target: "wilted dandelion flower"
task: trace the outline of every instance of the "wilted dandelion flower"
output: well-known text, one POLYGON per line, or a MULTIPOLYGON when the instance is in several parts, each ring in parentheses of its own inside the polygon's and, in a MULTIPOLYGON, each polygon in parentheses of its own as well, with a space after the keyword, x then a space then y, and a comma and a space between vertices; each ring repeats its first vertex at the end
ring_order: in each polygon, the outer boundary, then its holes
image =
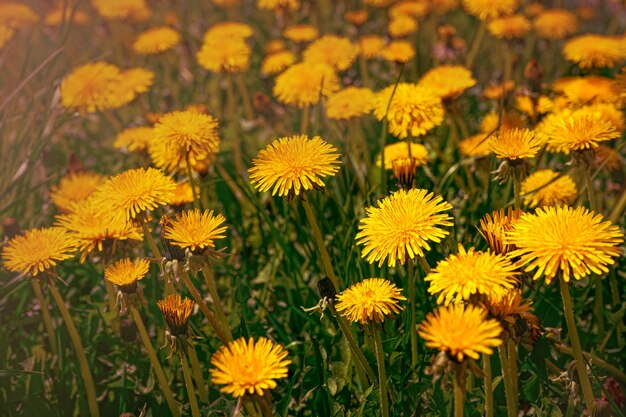
POLYGON ((195 160, 203 159, 214 154, 219 150, 220 142, 219 134, 217 129, 218 123, 216 119, 209 115, 191 111, 174 111, 161 117, 154 127, 152 140, 149 149, 152 160, 157 167, 171 172, 178 170, 181 165, 185 166, 187 158, 191 158, 195 160))
POLYGON ((102 17, 108 20, 126 20, 138 22, 147 20, 150 16, 151 12, 146 0, 91 0, 91 4, 102 17))
POLYGON ((480 220, 480 226, 478 229, 479 232, 487 242, 490 248, 495 254, 504 255, 514 248, 512 246, 505 243, 506 232, 511 229, 515 221, 523 214, 522 210, 509 208, 505 214, 504 208, 486 215, 480 220))
POLYGON ((486 156, 490 154, 489 140, 490 136, 486 133, 478 133, 480 134, 473 135, 460 141, 458 145, 461 152, 463 154, 470 157, 479 157, 486 156))
POLYGON ((524 214, 507 234, 507 242, 515 245, 517 249, 508 255, 512 258, 519 258, 519 266, 525 266, 524 271, 528 272, 536 270, 533 279, 537 279, 543 275, 549 283, 560 274, 567 283, 572 276, 579 281, 592 273, 601 274, 608 272, 608 265, 615 263, 614 258, 620 255, 622 251, 619 247, 623 242, 624 236, 618 227, 609 221, 605 221, 601 215, 582 207, 566 207, 550 207, 538 208, 534 214, 524 214))
POLYGON ((210 39, 206 39, 196 56, 199 64, 204 68, 215 73, 234 73, 243 72, 248 69, 250 61, 251 50, 242 37, 211 37, 210 39))
POLYGON ((171 49, 181 41, 181 36, 177 31, 167 26, 162 26, 146 30, 139 35, 133 44, 133 50, 137 53, 143 55, 152 55, 161 53, 171 49))
POLYGON ((203 42, 210 42, 217 39, 226 38, 238 38, 247 39, 254 35, 254 29, 249 25, 245 23, 234 21, 224 21, 215 24, 204 33, 203 42))
POLYGON ((73 236, 64 229, 57 227, 33 229, 26 232, 22 235, 17 235, 7 242, 2 251, 3 262, 6 269, 13 272, 17 272, 32 276, 36 276, 40 273, 48 270, 52 268, 59 262, 73 257, 76 249, 76 242, 73 236))
POLYGON ((0 4, 0 25, 3 25, 14 30, 20 29, 31 25, 37 22, 40 19, 30 6, 24 3, 18 2, 4 2, 0 4))
POLYGON ((383 322, 386 318, 397 314, 402 309, 398 302, 406 300, 399 289, 391 282, 382 278, 369 278, 353 285, 337 296, 337 301, 335 305, 336 310, 352 322, 358 322, 362 324, 383 322))
POLYGON ((242 337, 220 348, 211 358, 211 364, 215 367, 210 370, 211 376, 211 383, 224 386, 219 391, 238 397, 255 394, 261 396, 268 390, 275 388, 277 379, 285 378, 288 373, 288 365, 292 362, 287 358, 288 352, 282 346, 273 344, 269 339, 262 337, 255 342, 251 337, 247 340, 242 337))
MULTIPOLYGON (((385 146, 385 162, 384 162, 386 170, 391 170, 396 160, 404 158, 409 158, 409 145, 410 147, 410 155, 415 161, 417 166, 425 165, 428 161, 428 152, 425 146, 413 142, 408 145, 406 141, 402 141, 390 144, 385 146)), ((376 165, 380 167, 381 163, 381 156, 379 155, 376 161, 376 165)))
POLYGON ((557 40, 565 38, 575 33, 578 28, 578 21, 575 14, 567 10, 558 8, 544 10, 536 16, 533 23, 536 32, 541 38, 557 40))
POLYGON ((487 26, 488 30, 494 37, 507 40, 523 38, 531 29, 531 23, 526 17, 520 14, 516 14, 512 15, 502 16, 490 21, 487 26))
POLYGON ((134 219, 147 210, 152 210, 160 206, 168 204, 173 196, 173 191, 176 185, 172 178, 153 168, 139 168, 125 171, 108 179, 101 184, 94 193, 92 202, 97 211, 109 214, 115 218, 119 218, 127 220, 134 219))
POLYGON ((534 134, 533 130, 513 128, 513 129, 502 130, 490 138, 489 143, 489 148, 491 152, 495 153, 497 158, 511 160, 515 160, 529 158, 533 158, 541 148, 544 143, 534 134))
POLYGON ((431 284, 428 289, 429 294, 438 294, 437 303, 447 305, 452 302, 459 303, 472 300, 475 296, 503 295, 514 287, 517 282, 515 267, 508 258, 502 255, 479 251, 471 248, 467 251, 459 244, 458 249, 459 253, 450 255, 445 259, 439 262, 435 268, 423 279, 431 284))
POLYGON ((500 17, 498 16, 512 14, 517 9, 518 5, 517 0, 462 0, 463 6, 468 13, 469 14, 474 16, 481 20, 485 20, 500 17))
POLYGON ((374 58, 378 56, 385 45, 386 41, 382 36, 376 35, 364 35, 359 38, 358 42, 359 48, 359 52, 363 59, 369 60, 374 58))
POLYGON ((181 298, 180 294, 171 294, 157 302, 157 306, 163 315, 168 326, 170 335, 174 337, 186 337, 189 333, 188 321, 192 313, 194 302, 190 299, 186 297, 181 298))
POLYGON ((389 22, 387 30, 390 36, 394 38, 397 38, 406 36, 416 32, 418 28, 418 23, 416 19, 410 16, 402 14, 400 14, 392 17, 389 22))
POLYGON ((394 267, 398 261, 403 265, 408 257, 412 259, 418 256, 424 256, 424 250, 430 250, 429 241, 440 242, 449 232, 441 227, 452 226, 450 215, 441 213, 452 209, 451 205, 443 200, 442 196, 437 196, 423 189, 412 189, 408 191, 401 189, 390 196, 378 201, 378 207, 370 207, 366 209, 366 217, 361 220, 359 226, 359 231, 356 237, 357 244, 363 245, 362 256, 370 263, 377 262, 380 267, 386 260, 389 266, 394 267))
POLYGON ((268 54, 263 60, 261 64, 260 73, 267 75, 273 75, 279 73, 290 66, 294 64, 296 60, 296 56, 290 51, 285 50, 268 54))
POLYGON ((319 32, 317 28, 311 25, 305 24, 297 24, 286 27, 283 31, 283 36, 292 41, 298 43, 302 43, 311 41, 319 36, 319 32))
POLYGON ((311 43, 304 51, 303 56, 305 63, 322 63, 328 65, 337 71, 343 71, 348 69, 357 57, 359 51, 357 46, 352 43, 348 38, 331 35, 326 35, 311 43))
POLYGON ((113 146, 119 149, 126 149, 131 152, 138 152, 146 150, 150 147, 154 133, 154 129, 152 127, 142 126, 134 127, 127 128, 117 134, 113 146))
POLYGON ((394 40, 385 46, 380 50, 379 55, 385 60, 390 62, 401 63, 399 64, 406 63, 411 60, 415 56, 416 52, 410 42, 403 40, 394 40))
POLYGON ((172 244, 193 251, 215 247, 215 240, 224 238, 228 226, 222 225, 226 220, 222 214, 213 215, 213 211, 206 210, 202 212, 198 209, 184 211, 165 226, 164 231, 164 236, 172 244))
POLYGON ((137 259, 133 261, 128 258, 123 258, 109 265, 105 270, 105 279, 117 286, 122 292, 131 293, 135 292, 136 288, 137 282, 145 277, 149 270, 150 263, 144 259, 137 259))
POLYGON ((321 95, 328 96, 339 89, 339 79, 337 75, 330 66, 321 63, 305 62, 291 66, 276 78, 273 93, 277 100, 285 104, 301 107, 318 103, 321 95))
POLYGON ((483 304, 483 307, 488 311, 490 316, 498 320, 503 324, 510 326, 514 326, 519 318, 530 311, 532 308, 530 301, 522 298, 521 289, 513 289, 504 294, 491 294, 483 304))
POLYGON ((434 348, 447 353, 449 357, 458 362, 462 361, 467 357, 477 360, 481 354, 493 354, 492 348, 502 344, 501 336, 503 329, 497 320, 487 318, 487 311, 482 308, 471 305, 456 304, 445 307, 441 307, 433 313, 429 313, 424 321, 418 325, 418 333, 426 342, 427 347, 434 348))
POLYGON ((325 105, 327 117, 333 120, 345 120, 362 116, 371 112, 374 105, 375 94, 369 88, 359 87, 348 87, 329 96, 325 105))
POLYGON ((586 109, 582 109, 556 119, 548 131, 543 132, 549 136, 548 147, 549 150, 568 154, 573 151, 579 151, 596 148, 600 142, 611 140, 619 137, 620 134, 613 123, 586 109))
POLYGON ((440 65, 431 69, 423 75, 418 84, 418 85, 428 89, 433 93, 443 99, 448 99, 453 98, 461 94, 466 90, 476 85, 476 81, 473 77, 471 71, 460 65, 440 65))
POLYGON ((558 173, 549 169, 537 170, 522 182, 521 189, 525 204, 532 208, 546 206, 559 206, 572 204, 576 199, 578 194, 576 184, 570 176, 561 174, 560 178, 558 173))
POLYGON ((272 195, 285 196, 292 193, 299 195, 302 191, 324 186, 322 179, 327 176, 333 176, 338 171, 340 163, 337 149, 317 136, 310 139, 305 135, 301 135, 277 139, 259 152, 257 156, 252 162, 252 167, 248 170, 252 184, 261 192, 272 190, 272 195))
POLYGON ((66 212, 71 211, 73 203, 86 200, 96 189, 100 185, 104 179, 100 174, 85 171, 73 173, 61 178, 58 185, 52 187, 50 191, 50 196, 53 203, 60 211, 66 212))
POLYGON ((626 57, 626 49, 623 39, 616 37, 607 36, 592 34, 584 34, 571 39, 563 46, 563 55, 569 61, 577 64, 581 68, 612 68, 626 57))

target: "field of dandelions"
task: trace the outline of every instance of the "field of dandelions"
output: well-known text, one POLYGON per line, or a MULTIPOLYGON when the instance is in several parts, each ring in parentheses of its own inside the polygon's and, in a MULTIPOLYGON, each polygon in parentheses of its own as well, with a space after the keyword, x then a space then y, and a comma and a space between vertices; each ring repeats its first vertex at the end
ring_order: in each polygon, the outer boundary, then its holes
POLYGON ((232 416, 621 417, 626 416, 626 263, 623 256, 626 197, 625 123, 626 91, 626 4, 620 0, 525 1, 521 0, 0 0, 0 416, 116 417, 232 416))

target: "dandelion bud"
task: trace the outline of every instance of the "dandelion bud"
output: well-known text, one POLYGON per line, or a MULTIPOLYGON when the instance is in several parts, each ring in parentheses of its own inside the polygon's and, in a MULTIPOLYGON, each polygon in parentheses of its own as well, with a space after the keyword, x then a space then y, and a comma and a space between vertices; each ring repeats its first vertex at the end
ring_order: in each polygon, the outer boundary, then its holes
POLYGON ((591 417, 612 417, 613 415, 610 404, 605 398, 599 398, 594 400, 591 413, 591 417))
POLYGON ((541 66, 537 60, 533 58, 527 64, 524 70, 524 76, 528 83, 528 87, 532 93, 539 94, 541 90, 541 83, 543 76, 543 70, 541 66))
POLYGON ((11 217, 7 217, 2 220, 2 227, 5 237, 9 240, 18 235, 22 234, 22 231, 16 218, 11 217))

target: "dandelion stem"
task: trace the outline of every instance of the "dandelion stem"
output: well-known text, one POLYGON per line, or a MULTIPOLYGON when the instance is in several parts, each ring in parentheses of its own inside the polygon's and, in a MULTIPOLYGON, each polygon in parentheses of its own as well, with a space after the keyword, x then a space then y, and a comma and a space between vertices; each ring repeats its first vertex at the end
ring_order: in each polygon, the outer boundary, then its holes
POLYGON ((236 78, 236 83, 242 98, 244 113, 247 120, 254 120, 254 114, 249 93, 243 77, 243 73, 239 73, 236 78))
POLYGON ((372 331, 373 334, 378 367, 380 402, 382 417, 389 417, 389 410, 387 388, 387 380, 385 368, 384 355, 381 334, 381 328, 379 324, 372 324, 372 331))
POLYGON ((36 279, 32 279, 31 282, 35 295, 40 305, 41 309, 42 316, 48 339, 50 346, 51 353, 56 356, 58 353, 56 335, 48 307, 48 304, 46 300, 43 295, 39 281, 36 279))
POLYGON ((189 358, 192 374, 196 384, 199 398, 200 398, 200 401, 207 403, 208 401, 208 392, 206 387, 204 381, 201 368, 195 348, 191 346, 188 351, 189 358))
POLYGON ((594 396, 590 380, 586 370, 586 364, 583 356, 582 349, 575 322, 572 303, 570 295, 570 291, 568 283, 564 281, 562 277, 559 277, 560 288, 564 306, 564 311, 569 335, 572 345, 573 355, 580 382, 587 410, 591 412, 593 408, 594 396))
POLYGON ((521 209, 521 183, 518 170, 517 167, 514 170, 512 177, 513 181, 514 199, 514 203, 515 209, 521 209))
POLYGON ((232 147, 236 176, 242 175, 244 171, 242 146, 241 141, 241 135, 237 132, 238 128, 238 123, 236 111, 236 106, 232 76, 230 74, 226 76, 227 108, 228 117, 231 124, 233 143, 232 147))
POLYGON ((199 191, 199 187, 196 187, 195 181, 193 177, 193 172, 190 161, 190 156, 188 151, 186 157, 186 164, 187 172, 189 180, 189 183, 192 189, 193 200, 193 204, 195 209, 200 209, 200 202, 197 193, 199 191))
POLYGON ((487 24, 486 20, 481 20, 480 24, 474 37, 473 41, 469 51, 466 57, 465 67, 471 69, 480 47, 485 34, 487 24))
POLYGON ((411 364, 414 371, 417 364, 418 356, 417 334, 416 327, 416 304, 415 283, 414 262, 412 258, 407 259, 407 270, 408 288, 410 308, 410 331, 409 329, 411 345, 411 364))
POLYGON ((180 356, 184 379, 189 400, 190 404, 191 412, 193 417, 200 417, 200 413, 194 389, 190 371, 185 355, 181 354, 180 356))
POLYGON ((509 367, 508 359, 505 345, 503 344, 498 347, 498 351, 500 360, 503 379, 505 390, 506 403, 507 407, 508 417, 517 417, 517 403, 516 398, 514 395, 511 377, 511 371, 509 367))
POLYGON ((221 322, 222 328, 228 341, 232 341, 233 337, 228 320, 225 314, 221 300, 214 277, 213 270, 210 265, 206 264, 201 270, 200 273, 203 275, 213 301, 214 307, 216 311, 218 320, 221 322))
POLYGON ((382 194, 386 194, 387 190, 387 178, 385 164, 385 149, 387 133, 387 127, 388 123, 387 119, 390 107, 398 85, 400 81, 404 71, 405 66, 404 64, 400 67, 398 76, 395 83, 388 103, 386 109, 382 122, 379 141, 380 141, 381 163, 380 173, 381 187, 382 194))
POLYGON ((273 417, 273 412, 272 414, 271 408, 268 402, 265 397, 260 397, 256 396, 255 400, 260 409, 263 416, 264 417, 273 417))
POLYGON ((145 239, 149 246, 154 256, 160 264, 162 257, 161 253, 153 237, 151 232, 148 227, 147 222, 148 221, 143 221, 142 223, 142 227, 144 234, 145 239))
POLYGON ((592 169, 588 166, 586 166, 583 170, 587 191, 588 200, 589 204, 591 210, 595 211, 597 210, 595 196, 591 174, 590 170, 592 169))
POLYGON ((49 284, 50 291, 59 309, 66 326, 75 350, 79 364, 82 377, 85 388, 89 410, 91 417, 99 417, 100 414, 97 403, 97 399, 94 382, 81 340, 72 318, 65 304, 65 302, 55 283, 51 281, 49 284))
POLYGON ((300 131, 301 134, 307 134, 308 125, 310 116, 310 106, 309 104, 305 104, 304 109, 303 107, 302 115, 300 131))
POLYGON ((494 415, 493 383, 492 378, 491 359, 490 355, 484 354, 482 355, 483 365, 484 380, 485 402, 485 417, 493 417, 494 415))
POLYGON ((508 351, 508 364, 510 372, 512 389, 513 389, 513 395, 516 400, 517 405, 518 393, 518 378, 517 355, 517 347, 515 341, 511 338, 509 338, 507 347, 508 351))
POLYGON ((334 271, 330 257, 328 252, 319 226, 314 213, 304 195, 301 199, 307 218, 311 226, 314 238, 318 248, 323 265, 327 275, 331 279, 336 291, 340 288, 339 280, 334 271))
POLYGON ((174 397, 164 372, 153 347, 151 341, 140 314, 135 306, 131 306, 131 313, 136 324, 143 344, 151 363, 162 391, 171 413, 175 417, 181 417, 180 411, 174 399, 174 397))
POLYGON ((109 311, 112 315, 113 319, 111 321, 111 326, 114 332, 118 334, 120 330, 116 305, 117 299, 117 293, 115 289, 113 284, 109 281, 105 279, 105 287, 109 311))
MULTIPOLYGON (((606 361, 595 355, 591 353, 585 352, 581 352, 587 360, 602 368, 606 370, 612 374, 623 383, 626 384, 626 374, 617 368, 606 361)), ((564 344, 557 344, 556 347, 558 351, 574 357, 574 351, 571 347, 564 344)))
POLYGON ((465 362, 454 365, 454 417, 464 417, 464 407, 466 392, 466 374, 467 364, 465 362))

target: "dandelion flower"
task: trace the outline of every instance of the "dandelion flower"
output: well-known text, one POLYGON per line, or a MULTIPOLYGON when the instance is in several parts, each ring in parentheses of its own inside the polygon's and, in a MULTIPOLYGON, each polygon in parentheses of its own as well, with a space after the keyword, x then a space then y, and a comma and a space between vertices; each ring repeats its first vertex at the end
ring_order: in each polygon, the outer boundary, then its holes
POLYGON ((245 23, 233 21, 218 22, 205 32, 203 39, 203 42, 209 42, 215 39, 226 38, 239 38, 246 39, 252 37, 254 34, 254 29, 249 25, 245 23))
POLYGON ((173 197, 173 191, 176 185, 172 178, 164 175, 161 171, 153 168, 139 168, 125 171, 110 178, 100 185, 94 193, 92 202, 97 211, 110 214, 114 218, 121 218, 126 220, 133 219, 147 210, 152 210, 160 206, 168 204, 173 197))
POLYGON ((490 21, 487 27, 489 32, 496 38, 508 40, 523 38, 531 29, 531 23, 526 17, 520 14, 513 14, 515 15, 510 15, 499 17, 490 21))
POLYGON ((389 9, 389 16, 394 17, 404 15, 409 16, 415 18, 421 18, 426 16, 429 12, 431 8, 431 5, 429 1, 419 0, 407 0, 394 3, 389 9))
POLYGON ((234 73, 243 72, 248 69, 250 61, 251 50, 242 37, 214 37, 206 39, 201 48, 197 54, 198 63, 204 68, 215 73, 234 73))
POLYGON ((531 97, 527 95, 515 95, 515 106, 517 109, 531 117, 548 113, 553 109, 554 104, 552 100, 548 97, 544 95, 540 95, 535 106, 531 97))
POLYGON ((537 279, 543 275, 549 283, 560 274, 566 283, 573 277, 579 281, 592 273, 601 274, 608 272, 608 266, 613 264, 622 251, 619 247, 624 242, 624 236, 618 227, 609 221, 605 221, 601 215, 582 207, 550 207, 538 208, 534 214, 524 214, 515 224, 512 230, 508 232, 507 242, 515 245, 517 249, 508 255, 512 258, 519 258, 519 266, 525 266, 524 272, 536 270, 533 279, 537 279))
POLYGON ((226 220, 222 214, 214 215, 212 211, 205 210, 203 213, 198 209, 184 211, 165 226, 164 231, 164 236, 172 244, 193 251, 215 247, 215 240, 224 238, 228 226, 222 225, 226 220))
POLYGON ((507 81, 501 84, 492 84, 487 86, 483 91, 483 96, 488 99, 495 100, 499 100, 502 96, 507 94, 512 91, 515 87, 515 82, 511 80, 507 80, 507 81))
POLYGON ((429 313, 424 321, 418 325, 418 333, 426 342, 427 347, 434 348, 447 353, 449 357, 459 362, 463 361, 467 357, 478 360, 481 354, 493 354, 493 348, 502 344, 501 335, 503 331, 502 327, 497 320, 487 318, 487 311, 482 308, 471 305, 456 304, 445 307, 441 307, 433 313, 429 313))
POLYGON ((524 201, 528 206, 532 208, 545 206, 566 205, 572 204, 578 196, 576 184, 570 176, 561 174, 560 178, 558 173, 549 169, 543 170, 539 170, 532 174, 523 181, 521 187, 522 194, 524 197, 524 201))
MULTIPOLYGON (((385 169, 388 170, 392 169, 396 160, 405 158, 409 158, 409 146, 406 141, 402 141, 394 143, 385 146, 385 169)), ((425 165, 428 161, 428 152, 425 146, 412 142, 410 145, 410 156, 415 160, 416 166, 420 166, 425 165)), ((381 158, 379 154, 375 164, 380 168, 381 162, 381 158)))
POLYGON ((184 297, 181 298, 180 294, 171 294, 157 302, 157 306, 165 318, 167 324, 171 335, 175 336, 186 336, 189 332, 188 321, 193 311, 194 303, 191 299, 184 297))
POLYGON ((327 117, 333 120, 347 120, 353 118, 360 117, 371 112, 374 106, 375 94, 369 88, 349 87, 330 95, 325 105, 327 117))
POLYGON ((8 42, 13 38, 15 32, 16 31, 5 24, 0 24, 0 52, 8 42))
POLYGON ((386 88, 377 94, 374 113, 379 120, 387 118, 390 133, 402 139, 410 135, 414 137, 426 134, 430 130, 443 122, 444 116, 444 109, 440 98, 430 90, 416 84, 400 83, 396 87, 392 85, 386 88))
POLYGON ((534 132, 528 129, 522 129, 514 128, 501 131, 490 138, 489 145, 491 152, 495 153, 497 158, 511 160, 523 159, 528 158, 533 158, 541 148, 543 144, 541 140, 535 136, 534 132))
POLYGON ((615 37, 591 34, 584 34, 571 39, 564 45, 562 51, 565 58, 569 61, 578 64, 580 68, 612 68, 626 57, 626 48, 622 39, 615 37))
POLYGON ((361 9, 357 10, 349 10, 344 13, 344 17, 346 21, 356 26, 360 26, 367 22, 368 16, 367 10, 361 9))
POLYGON ((285 50, 272 53, 266 56, 263 60, 261 64, 260 73, 267 75, 272 75, 277 74, 281 72, 285 69, 294 64, 296 60, 296 56, 290 51, 285 50))
POLYGON ((192 187, 189 182, 176 183, 176 187, 174 191, 174 195, 170 203, 173 206, 180 206, 188 203, 192 203, 194 200, 194 192, 192 187))
POLYGON ((73 203, 86 200, 96 189, 100 185, 104 179, 100 174, 85 171, 71 174, 61 178, 59 184, 51 188, 50 195, 53 204, 61 211, 67 212, 71 211, 73 203))
POLYGON ((264 50, 267 54, 271 54, 276 53, 282 51, 286 49, 286 44, 284 40, 280 39, 273 39, 268 41, 265 45, 264 50))
POLYGON ((126 149, 131 152, 138 152, 147 150, 150 146, 154 134, 154 130, 152 127, 141 126, 137 127, 133 127, 127 128, 117 134, 113 146, 119 149, 126 149))
POLYGON ((497 131, 502 131, 515 128, 520 128, 525 125, 523 121, 517 114, 506 113, 500 114, 494 111, 489 113, 482 118, 480 125, 480 131, 483 133, 487 133, 491 134, 497 131))
POLYGON ((23 235, 17 235, 7 242, 3 249, 2 255, 5 268, 10 271, 36 276, 40 273, 52 268, 59 262, 73 257, 76 249, 76 242, 72 235, 62 228, 56 227, 47 228, 33 229, 24 233, 23 235))
POLYGON ((283 36, 292 41, 296 43, 300 43, 309 42, 315 39, 319 36, 319 32, 317 28, 311 25, 305 24, 298 24, 286 27, 283 31, 283 36))
POLYGON ((550 151, 562 152, 568 154, 573 151, 579 151, 596 148, 600 142, 611 140, 619 137, 620 133, 612 122, 603 118, 599 115, 586 109, 582 109, 572 113, 571 115, 557 118, 551 126, 545 133, 549 136, 548 147, 550 151))
POLYGON ((348 69, 357 57, 359 51, 357 46, 355 45, 347 38, 331 35, 326 35, 316 40, 307 47, 303 53, 304 62, 324 63, 328 65, 337 71, 343 71, 348 69))
POLYGON ((521 289, 514 289, 502 295, 491 294, 483 304, 484 308, 488 311, 490 316, 509 326, 515 326, 518 319, 522 317, 532 309, 530 301, 522 298, 521 289))
POLYGON ((119 260, 108 266, 105 270, 105 279, 117 286, 124 292, 130 293, 135 291, 137 282, 145 277, 149 270, 150 263, 144 259, 137 259, 134 261, 128 258, 124 258, 119 260))
POLYGON ((89 18, 88 14, 80 10, 75 10, 71 7, 65 8, 65 14, 63 11, 63 7, 61 6, 51 11, 47 14, 44 19, 44 24, 47 26, 61 26, 62 24, 66 24, 71 23, 71 25, 84 25, 88 22, 89 18))
POLYGON ((358 42, 359 48, 359 52, 363 59, 369 60, 374 58, 378 56, 385 45, 385 40, 382 36, 376 35, 365 35, 360 37, 358 42))
POLYGON ((458 249, 460 253, 450 255, 445 259, 439 262, 436 267, 425 277, 425 281, 430 282, 428 290, 429 294, 438 294, 437 303, 447 305, 452 302, 459 303, 463 301, 468 301, 475 296, 503 295, 514 287, 517 282, 515 267, 505 256, 488 252, 476 251, 472 247, 467 251, 459 244, 458 249))
POLYGON ((533 24, 536 32, 542 38, 556 40, 564 39, 577 32, 578 26, 578 21, 575 14, 567 10, 558 8, 548 9, 543 11, 535 17, 533 24))
POLYGON ((412 189, 408 191, 400 190, 378 202, 378 207, 370 207, 366 209, 366 217, 361 220, 356 238, 357 244, 363 245, 362 256, 370 263, 377 262, 380 267, 386 260, 390 267, 395 267, 397 260, 403 265, 408 257, 412 259, 418 256, 424 256, 424 250, 430 250, 429 241, 440 242, 449 232, 441 227, 452 225, 450 216, 443 212, 453 209, 451 205, 443 200, 442 196, 437 196, 423 189, 412 189))
POLYGON ((459 4, 459 0, 430 0, 429 2, 431 5, 433 11, 438 15, 442 15, 451 11, 457 8, 459 4))
POLYGON ((564 95, 571 107, 591 104, 604 103, 620 105, 620 96, 616 81, 610 78, 592 75, 583 77, 570 77, 558 80, 553 85, 553 90, 561 93, 564 95))
POLYGON ((37 22, 40 19, 30 6, 26 4, 18 2, 4 2, 0 4, 0 24, 8 27, 14 30, 20 29, 31 25, 37 22))
POLYGON ((255 341, 251 338, 247 340, 242 337, 220 348, 211 358, 211 364, 215 367, 210 370, 212 384, 223 385, 220 391, 238 397, 255 394, 261 396, 267 391, 277 386, 276 380, 284 378, 288 375, 288 366, 291 362, 287 357, 288 353, 281 345, 276 345, 266 338, 262 337, 255 341))
POLYGON ((443 99, 448 99, 453 98, 461 94, 466 90, 476 85, 476 81, 473 77, 471 71, 460 65, 440 65, 429 70, 420 80, 418 85, 428 89, 433 93, 443 99))
POLYGON ((163 115, 156 124, 153 131, 154 133, 149 150, 152 160, 157 167, 170 172, 178 170, 181 165, 185 165, 188 157, 195 160, 204 159, 214 154, 219 150, 220 140, 217 120, 209 115, 191 111, 176 111, 163 115))
POLYGON ((518 6, 517 0, 462 0, 463 6, 467 12, 481 20, 485 20, 500 17, 498 16, 512 14, 518 6))
POLYGON ((396 38, 404 37, 416 32, 418 28, 418 23, 416 19, 410 16, 402 14, 400 14, 392 17, 388 25, 388 32, 391 37, 396 38))
POLYGON ((353 285, 337 296, 337 301, 335 305, 336 310, 353 322, 358 322, 362 324, 383 322, 386 318, 398 313, 401 309, 399 302, 406 300, 399 289, 391 282, 382 278, 369 278, 353 285))
POLYGON ((337 75, 330 66, 322 63, 305 62, 291 66, 276 78, 273 90, 274 96, 281 102, 285 104, 301 107, 317 104, 321 95, 328 96, 339 89, 339 79, 337 75))
POLYGON ((147 92, 153 83, 154 78, 154 74, 152 71, 141 68, 131 68, 121 72, 119 81, 112 86, 114 99, 111 102, 111 108, 118 108, 132 101, 139 94, 147 92))
POLYGON ((102 62, 95 62, 74 69, 61 83, 61 100, 64 107, 70 110, 76 110, 82 113, 89 113, 112 107, 112 102, 117 99, 113 96, 114 92, 114 85, 120 81, 120 72, 119 68, 113 65, 102 62))
POLYGON ((382 48, 379 53, 382 58, 387 61, 391 62, 400 63, 400 64, 409 62, 415 56, 416 52, 410 42, 403 40, 396 40, 391 42, 382 48))
POLYGON ((253 166, 248 171, 250 175, 250 180, 259 191, 264 192, 272 189, 272 195, 286 196, 292 192, 298 196, 303 189, 307 190, 317 187, 324 187, 324 183, 321 178, 334 175, 339 169, 339 156, 335 147, 327 143, 317 136, 310 139, 305 135, 286 137, 276 140, 258 153, 257 157, 252 162, 253 166))
POLYGON ((166 26, 161 26, 144 31, 139 35, 133 44, 133 50, 137 53, 143 55, 153 55, 161 53, 171 49, 181 41, 181 35, 175 30, 166 26))
POLYGON ((151 12, 146 0, 91 0, 91 4, 102 17, 108 20, 127 20, 135 22, 139 22, 147 20, 150 16, 151 12))
POLYGON ((514 247, 505 243, 506 232, 510 230, 515 221, 523 214, 522 210, 509 207, 507 213, 502 209, 495 211, 490 214, 486 214, 480 221, 479 232, 487 242, 490 248, 495 254, 504 255, 513 249, 514 247))
POLYGON ((297 0, 257 0, 257 7, 262 10, 269 10, 277 12, 281 12, 294 11, 300 9, 300 2, 297 0))
POLYGON ((461 152, 463 154, 470 157, 481 157, 486 156, 490 154, 489 141, 490 136, 486 133, 478 133, 480 134, 473 135, 460 141, 458 145, 461 152))

